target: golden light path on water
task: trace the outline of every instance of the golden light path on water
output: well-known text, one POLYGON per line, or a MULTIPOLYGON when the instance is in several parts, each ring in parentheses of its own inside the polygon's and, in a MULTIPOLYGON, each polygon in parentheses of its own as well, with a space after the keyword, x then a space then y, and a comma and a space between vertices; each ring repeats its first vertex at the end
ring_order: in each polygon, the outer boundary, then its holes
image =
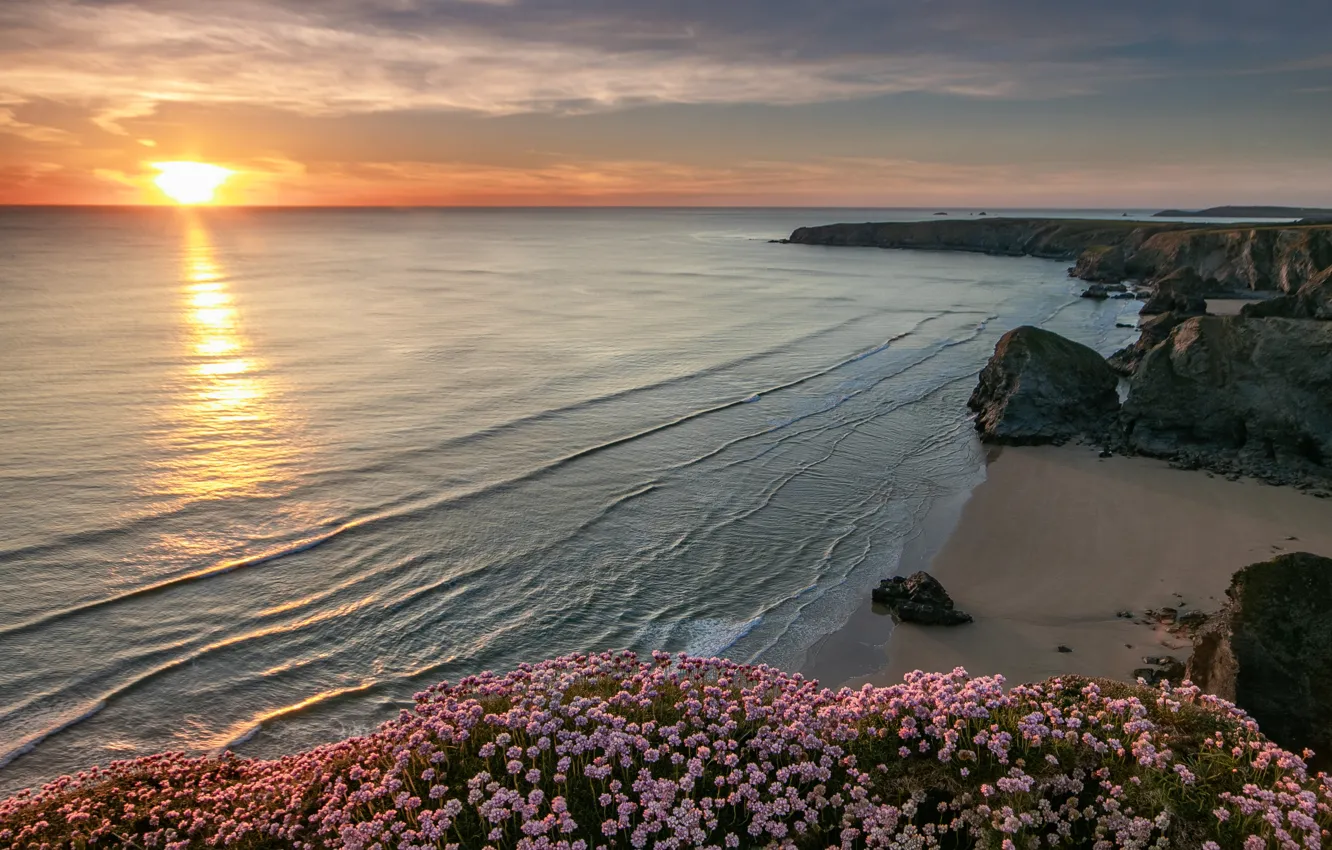
MULTIPOLYGON (((179 390, 169 435, 171 462, 164 466, 155 484, 161 493, 182 501, 274 499, 290 491, 303 454, 294 409, 283 401, 270 366, 245 334, 241 307, 209 232, 197 215, 189 213, 182 243, 181 299, 187 372, 179 390)), ((354 677, 352 682, 325 682, 325 687, 289 689, 280 686, 245 707, 248 715, 212 718, 205 714, 191 715, 176 736, 183 747, 214 752, 243 742, 266 722, 372 686, 375 680, 354 677)), ((288 632, 341 615, 341 609, 251 630, 204 646, 204 653, 288 632)), ((289 524, 310 529, 326 519, 280 500, 264 511, 258 527, 281 535, 289 524)), ((209 556, 222 541, 209 528, 167 535, 160 543, 175 554, 209 556)), ((312 597, 276 600, 278 613, 307 604, 312 597)))
POLYGON ((177 428, 171 439, 179 450, 160 484, 165 492, 189 498, 276 495, 286 478, 279 467, 289 464, 295 451, 286 437, 282 411, 261 359, 253 351, 243 332, 240 313, 208 233, 196 217, 188 219, 183 248, 182 289, 189 369, 175 419, 177 428))
MULTIPOLYGON (((143 484, 158 501, 158 510, 175 510, 202 503, 233 500, 239 508, 249 499, 270 500, 288 493, 296 482, 296 473, 304 452, 293 407, 284 401, 271 368, 246 335, 240 303, 203 219, 193 212, 183 213, 177 305, 172 308, 179 316, 176 371, 169 381, 161 425, 152 432, 156 449, 143 484)), ((322 520, 284 502, 262 511, 238 529, 194 522, 165 529, 159 538, 138 554, 145 563, 155 558, 196 564, 223 561, 254 554, 232 549, 238 539, 280 535, 303 523, 322 520)))

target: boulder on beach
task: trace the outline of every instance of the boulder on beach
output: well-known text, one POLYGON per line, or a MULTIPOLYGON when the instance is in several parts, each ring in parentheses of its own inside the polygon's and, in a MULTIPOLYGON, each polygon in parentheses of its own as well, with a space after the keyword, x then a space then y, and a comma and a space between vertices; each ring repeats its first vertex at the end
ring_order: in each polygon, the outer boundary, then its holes
POLYGON ((1095 435, 1105 431, 1119 409, 1116 373, 1096 351, 1048 331, 1024 325, 1005 334, 997 344, 994 354, 980 375, 979 383, 967 405, 977 413, 976 426, 986 441, 1013 444, 1037 444, 1059 442, 1081 435, 1095 435))
POLYGON ((1236 703, 1256 719, 1265 735, 1293 752, 1309 746, 1321 756, 1323 765, 1332 764, 1332 559, 1306 553, 1291 553, 1243 568, 1233 577, 1225 607, 1194 636, 1194 650, 1187 667, 1187 677, 1205 691, 1236 703))
POLYGON ((909 577, 896 576, 885 579, 872 592, 873 601, 888 606, 898 621, 932 625, 957 625, 973 622, 970 615, 954 607, 954 602, 938 580, 921 570, 909 577))
POLYGON ((1245 472, 1273 480, 1301 476, 1325 478, 1332 474, 1332 331, 1332 323, 1301 320, 1203 316, 1188 318, 1170 330, 1167 340, 1144 354, 1133 376, 1120 420, 1128 447, 1144 454, 1179 459, 1195 458, 1206 466, 1222 460, 1245 472))

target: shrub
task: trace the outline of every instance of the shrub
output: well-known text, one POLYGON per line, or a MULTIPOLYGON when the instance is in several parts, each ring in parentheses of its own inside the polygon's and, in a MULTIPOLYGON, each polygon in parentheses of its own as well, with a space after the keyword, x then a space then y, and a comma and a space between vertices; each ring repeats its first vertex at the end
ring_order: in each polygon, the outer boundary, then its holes
POLYGON ((0 803, 0 846, 41 848, 107 846, 151 848, 237 847, 450 848, 745 847, 1201 847, 1205 848, 1320 847, 1332 822, 1332 784, 1325 775, 1309 776, 1303 760, 1266 740, 1242 711, 1189 685, 1154 689, 1070 677, 1006 690, 1003 678, 914 672, 896 687, 832 690, 771 668, 657 653, 649 663, 625 653, 564 657, 500 675, 488 673, 424 690, 410 709, 371 734, 273 761, 164 754, 91 770, 0 803))

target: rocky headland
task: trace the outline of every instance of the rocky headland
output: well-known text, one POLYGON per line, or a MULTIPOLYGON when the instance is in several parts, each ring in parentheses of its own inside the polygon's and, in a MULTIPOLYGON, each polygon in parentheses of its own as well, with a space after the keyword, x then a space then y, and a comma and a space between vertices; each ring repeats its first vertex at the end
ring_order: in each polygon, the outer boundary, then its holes
POLYGON ((914 222, 846 223, 797 228, 785 242, 794 244, 974 252, 1006 256, 1026 256, 1073 261, 1069 275, 1089 282, 1105 284, 1132 281, 1198 296, 1240 292, 1294 293, 1332 262, 1332 224, 1201 224, 1193 223, 988 217, 984 220, 935 220, 914 222))

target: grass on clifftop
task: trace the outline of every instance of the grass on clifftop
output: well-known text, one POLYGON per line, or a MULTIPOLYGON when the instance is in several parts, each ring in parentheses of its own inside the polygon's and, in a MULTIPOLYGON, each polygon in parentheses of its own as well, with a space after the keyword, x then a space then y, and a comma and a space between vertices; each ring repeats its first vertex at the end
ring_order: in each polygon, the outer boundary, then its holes
POLYGON ((485 674, 419 693, 416 706, 373 733, 272 762, 165 754, 90 771, 0 803, 0 847, 100 847, 177 848, 230 847, 460 848, 733 847, 1078 847, 1309 848, 1322 846, 1332 825, 1332 782, 1308 775, 1303 760, 1268 743, 1241 711, 1190 686, 1156 690, 1072 677, 1006 690, 1002 679, 916 672, 896 687, 833 691, 770 668, 660 654, 645 663, 629 653, 566 657, 500 675, 485 674))

